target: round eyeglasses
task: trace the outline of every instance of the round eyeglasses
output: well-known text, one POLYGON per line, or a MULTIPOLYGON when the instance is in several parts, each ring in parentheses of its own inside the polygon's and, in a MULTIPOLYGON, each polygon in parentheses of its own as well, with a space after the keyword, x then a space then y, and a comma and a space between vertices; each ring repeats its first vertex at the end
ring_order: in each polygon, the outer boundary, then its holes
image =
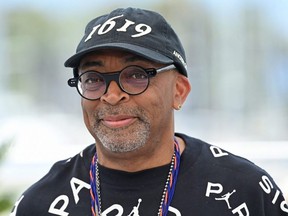
POLYGON ((111 81, 115 81, 118 85, 120 89, 130 95, 137 95, 142 93, 149 87, 150 78, 156 76, 156 74, 162 72, 177 68, 172 64, 158 69, 152 68, 145 69, 139 66, 133 65, 126 67, 120 71, 106 73, 102 73, 95 71, 88 71, 83 73, 76 77, 72 78, 68 80, 68 85, 71 87, 76 87, 79 94, 84 98, 88 100, 97 100, 106 93, 108 88, 111 81))

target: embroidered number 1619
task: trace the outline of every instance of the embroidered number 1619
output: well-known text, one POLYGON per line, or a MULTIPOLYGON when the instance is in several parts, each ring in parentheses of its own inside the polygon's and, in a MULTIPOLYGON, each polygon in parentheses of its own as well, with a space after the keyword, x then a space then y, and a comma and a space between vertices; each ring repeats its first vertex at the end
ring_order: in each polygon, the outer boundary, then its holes
MULTIPOLYGON (((116 24, 116 21, 114 21, 118 18, 123 17, 123 15, 118 15, 120 16, 116 16, 109 19, 101 25, 102 24, 99 24, 93 28, 89 35, 88 36, 85 40, 85 42, 86 42, 92 38, 92 37, 96 32, 98 29, 98 35, 102 35, 107 33, 113 29, 116 24)), ((140 37, 145 35, 151 32, 152 30, 152 28, 148 25, 144 24, 140 23, 142 24, 137 24, 135 27, 136 34, 131 35, 131 37, 140 37)), ((126 32, 128 27, 135 24, 136 23, 130 20, 126 19, 125 18, 125 22, 123 26, 117 29, 116 30, 116 31, 121 32, 126 32)))

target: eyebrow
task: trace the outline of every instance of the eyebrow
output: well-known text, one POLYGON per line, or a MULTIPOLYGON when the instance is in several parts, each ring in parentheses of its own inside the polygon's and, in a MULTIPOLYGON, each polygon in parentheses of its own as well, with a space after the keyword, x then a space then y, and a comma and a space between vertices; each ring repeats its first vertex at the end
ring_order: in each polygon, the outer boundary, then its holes
POLYGON ((103 66, 103 62, 101 61, 97 61, 93 60, 91 61, 87 61, 79 66, 79 68, 84 69, 88 67, 99 66, 103 66))
MULTIPOLYGON (((89 60, 85 62, 78 68, 84 69, 88 67, 96 67, 94 66, 99 67, 104 66, 103 62, 100 59, 99 61, 95 60, 89 60)), ((149 60, 143 57, 135 55, 131 56, 128 56, 123 59, 123 62, 126 63, 131 63, 139 61, 144 62, 149 62, 149 60)))
POLYGON ((136 55, 132 56, 129 56, 125 59, 125 63, 134 62, 136 61, 149 62, 149 60, 143 57, 136 55))

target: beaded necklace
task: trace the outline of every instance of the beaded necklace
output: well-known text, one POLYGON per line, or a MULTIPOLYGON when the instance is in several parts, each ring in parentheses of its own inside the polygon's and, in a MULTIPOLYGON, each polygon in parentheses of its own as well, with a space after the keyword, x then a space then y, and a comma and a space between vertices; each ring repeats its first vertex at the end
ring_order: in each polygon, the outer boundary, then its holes
MULTIPOLYGON (((179 145, 175 137, 174 140, 174 153, 172 157, 169 171, 168 175, 163 192, 157 216, 166 216, 168 212, 168 209, 172 200, 174 193, 178 176, 180 164, 180 150, 179 145)), ((98 160, 97 153, 96 151, 93 157, 91 162, 89 176, 90 174, 90 183, 91 187, 90 191, 91 203, 91 208, 92 216, 101 216, 101 207, 100 184, 98 164, 98 160)))

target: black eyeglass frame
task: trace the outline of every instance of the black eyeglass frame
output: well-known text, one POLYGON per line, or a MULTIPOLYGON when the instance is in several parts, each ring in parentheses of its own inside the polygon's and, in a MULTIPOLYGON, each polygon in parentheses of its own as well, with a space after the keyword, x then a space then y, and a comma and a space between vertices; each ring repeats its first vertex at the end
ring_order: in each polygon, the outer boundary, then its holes
POLYGON ((176 69, 175 64, 171 64, 157 69, 155 68, 144 68, 140 66, 136 65, 130 65, 126 67, 119 71, 110 72, 106 73, 101 73, 97 71, 87 71, 80 75, 78 73, 77 69, 74 69, 74 77, 69 79, 67 84, 71 87, 76 87, 77 91, 80 95, 82 97, 88 100, 94 101, 97 100, 104 95, 107 91, 111 82, 111 81, 115 81, 121 90, 126 93, 130 95, 137 95, 141 94, 146 91, 149 86, 150 82, 150 78, 156 76, 156 74, 174 69, 176 69), (146 88, 142 91, 138 93, 135 94, 127 92, 122 86, 120 82, 120 73, 129 67, 137 67, 143 69, 146 73, 148 77, 148 82, 146 88), (99 97, 95 99, 88 98, 86 97, 80 92, 78 82, 80 82, 80 77, 84 74, 89 72, 94 72, 100 74, 104 79, 106 84, 106 88, 103 94, 99 97))

